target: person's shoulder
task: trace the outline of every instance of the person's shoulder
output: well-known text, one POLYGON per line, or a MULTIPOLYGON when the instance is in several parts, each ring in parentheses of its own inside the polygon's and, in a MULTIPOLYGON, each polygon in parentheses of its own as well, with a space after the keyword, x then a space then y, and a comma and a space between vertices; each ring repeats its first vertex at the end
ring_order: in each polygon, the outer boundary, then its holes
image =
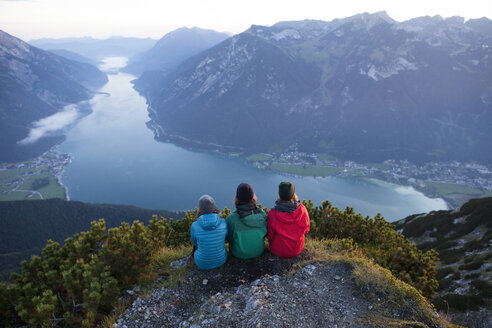
POLYGON ((267 216, 267 213, 262 209, 260 209, 260 212, 256 214, 262 217, 266 220, 267 216))
POLYGON ((199 226, 199 225, 198 221, 196 221, 191 224, 191 228, 189 229, 196 230, 199 226))
POLYGON ((222 218, 220 219, 219 228, 224 229, 226 229, 227 230, 229 226, 229 225, 228 221, 222 218))
POLYGON ((229 221, 235 220, 239 218, 239 213, 238 215, 237 210, 235 210, 227 216, 226 220, 229 221))

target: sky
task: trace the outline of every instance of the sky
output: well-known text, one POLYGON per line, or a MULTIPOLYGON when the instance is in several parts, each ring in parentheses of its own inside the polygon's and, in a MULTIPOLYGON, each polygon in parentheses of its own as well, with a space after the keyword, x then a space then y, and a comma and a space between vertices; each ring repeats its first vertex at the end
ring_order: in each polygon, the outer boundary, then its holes
POLYGON ((53 38, 90 36, 101 39, 116 35, 123 36, 160 38, 167 33, 182 26, 204 28, 236 34, 245 30, 253 24, 260 25, 272 25, 280 21, 314 19, 330 21, 336 18, 342 18, 365 12, 373 13, 384 10, 395 20, 402 21, 425 15, 440 15, 444 17, 461 16, 466 19, 486 17, 492 20, 492 0, 329 0, 131 0, 0 0, 0 29, 25 41, 46 37, 53 38))

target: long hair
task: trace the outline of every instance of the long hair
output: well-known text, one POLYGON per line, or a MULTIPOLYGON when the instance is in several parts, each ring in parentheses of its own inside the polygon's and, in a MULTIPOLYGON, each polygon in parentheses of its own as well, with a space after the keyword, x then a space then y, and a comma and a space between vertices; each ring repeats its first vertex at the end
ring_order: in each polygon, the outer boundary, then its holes
POLYGON ((256 206, 257 202, 257 198, 256 194, 253 194, 252 200, 248 202, 240 202, 237 197, 237 195, 234 199, 234 203, 236 207, 240 205, 246 204, 253 207, 256 206))
POLYGON ((299 201, 299 199, 296 193, 295 192, 291 199, 286 201, 287 200, 282 200, 279 196, 278 201, 281 202, 288 202, 299 201))

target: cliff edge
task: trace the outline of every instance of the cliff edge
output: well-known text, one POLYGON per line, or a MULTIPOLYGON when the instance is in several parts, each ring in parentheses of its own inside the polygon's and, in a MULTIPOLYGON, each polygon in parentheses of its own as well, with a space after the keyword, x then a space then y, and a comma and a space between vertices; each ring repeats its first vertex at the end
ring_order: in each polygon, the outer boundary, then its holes
POLYGON ((336 243, 310 241, 299 257, 288 259, 278 258, 267 251, 258 259, 242 260, 232 258, 221 268, 209 271, 199 271, 188 256, 172 262, 167 276, 161 276, 148 291, 143 292, 138 289, 126 292, 130 295, 140 292, 140 296, 133 296, 133 302, 114 323, 114 327, 126 328, 135 327, 312 327, 320 326, 341 327, 372 327, 376 326, 433 327, 454 326, 436 313, 431 306, 415 289, 397 280, 386 270, 355 254, 333 252, 336 243))

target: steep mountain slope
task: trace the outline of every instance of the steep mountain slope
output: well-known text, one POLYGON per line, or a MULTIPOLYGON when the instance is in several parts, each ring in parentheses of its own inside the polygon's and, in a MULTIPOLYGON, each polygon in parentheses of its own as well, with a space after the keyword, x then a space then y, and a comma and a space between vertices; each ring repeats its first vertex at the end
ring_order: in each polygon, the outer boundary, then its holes
POLYGON ((480 322, 489 322, 492 317, 490 310, 492 306, 492 198, 472 199, 455 211, 439 211, 426 214, 414 215, 397 222, 396 227, 407 237, 416 243, 421 248, 425 250, 433 248, 439 252, 440 261, 438 265, 437 277, 439 281, 439 290, 433 301, 440 310, 447 310, 448 306, 455 312, 454 317, 464 325, 474 327, 481 327, 480 322), (474 311, 464 313, 460 311, 474 311))
POLYGON ((392 158, 417 161, 440 160, 473 160, 492 163, 492 153, 485 151, 492 141, 492 51, 492 34, 491 21, 486 19, 465 21, 461 18, 423 17, 401 23, 395 22, 384 13, 364 14, 329 22, 317 21, 281 22, 271 27, 254 26, 189 60, 172 72, 148 72, 135 83, 136 88, 148 98, 154 125, 162 128, 158 138, 167 139, 177 136, 208 143, 237 147, 248 152, 284 150, 286 146, 296 143, 304 151, 327 152, 342 158, 364 161, 380 161, 392 158))
POLYGON ((0 30, 0 155, 0 162, 21 160, 38 155, 54 144, 59 138, 55 137, 43 138, 40 142, 29 145, 20 145, 16 143, 26 137, 31 123, 55 113, 69 103, 74 103, 90 98, 93 94, 89 88, 95 89, 108 81, 106 75, 93 66, 88 64, 73 61, 36 48, 0 30))
POLYGON ((29 43, 34 46, 45 50, 54 49, 64 49, 94 60, 98 60, 102 57, 116 56, 129 57, 148 50, 154 46, 157 40, 149 38, 137 38, 114 36, 107 39, 94 39, 90 37, 74 38, 48 39, 50 38, 30 40, 29 43))
POLYGON ((50 49, 46 50, 57 55, 64 57, 73 61, 76 61, 93 65, 93 66, 97 66, 98 65, 98 61, 85 57, 73 52, 63 49, 50 49))
POLYGON ((12 271, 20 271, 20 261, 29 259, 31 255, 40 253, 45 246, 48 239, 61 243, 73 234, 88 230, 91 222, 104 218, 108 227, 117 227, 123 222, 131 222, 138 220, 146 223, 154 214, 168 218, 181 218, 182 214, 163 210, 151 210, 131 206, 100 204, 91 204, 74 201, 66 201, 58 199, 50 199, 48 200, 8 201, 0 201, 0 223, 2 227, 0 234, 0 280, 6 280, 12 271))
POLYGON ((226 33, 222 33, 211 30, 200 29, 196 27, 190 28, 183 27, 168 33, 157 42, 153 48, 144 53, 138 55, 130 59, 129 64, 122 70, 137 75, 141 75, 144 71, 153 70, 168 70, 176 66, 188 58, 221 42, 229 37, 226 33))

